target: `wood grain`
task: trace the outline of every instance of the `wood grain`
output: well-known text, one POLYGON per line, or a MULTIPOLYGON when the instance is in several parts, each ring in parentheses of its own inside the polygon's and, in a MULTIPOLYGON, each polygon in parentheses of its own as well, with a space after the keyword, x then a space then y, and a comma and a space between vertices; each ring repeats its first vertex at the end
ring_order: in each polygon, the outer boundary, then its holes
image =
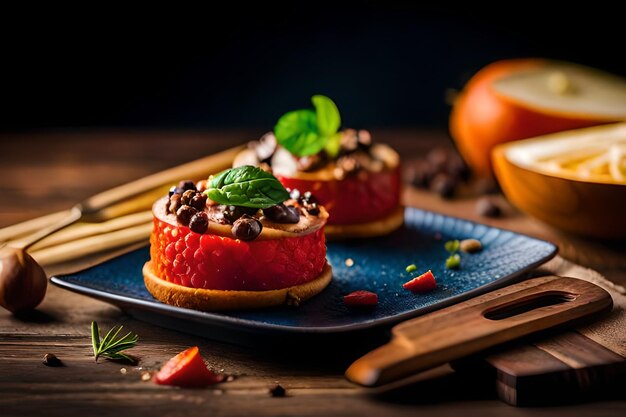
POLYGON ((496 385, 499 396, 509 404, 523 406, 564 403, 609 395, 620 392, 626 385, 626 359, 573 330, 551 337, 536 341, 532 344, 516 347, 489 356, 485 359, 496 371, 496 385))
POLYGON ((360 358, 349 367, 346 373, 348 379, 365 386, 378 386, 390 383, 417 373, 485 350, 506 342, 595 314, 608 311, 612 305, 611 296, 604 290, 588 282, 571 278, 549 276, 524 281, 404 322, 393 327, 391 341, 360 358))
MULTIPOLYGON (((16 317, 0 310, 0 413, 3 417, 88 415, 239 416, 297 415, 302 416, 337 415, 416 416, 519 416, 528 414, 546 416, 613 416, 626 414, 626 403, 612 397, 600 402, 527 410, 515 409, 499 401, 491 384, 472 374, 466 379, 459 375, 452 375, 441 384, 431 381, 392 400, 376 400, 362 395, 360 390, 342 377, 347 365, 365 352, 337 347, 336 354, 329 357, 295 351, 290 354, 259 352, 155 327, 127 317, 115 307, 51 286, 38 314, 27 317, 16 317), (237 376, 234 381, 203 390, 171 389, 140 380, 142 372, 155 370, 175 353, 196 344, 211 367, 237 376), (95 365, 90 352, 89 323, 95 319, 104 330, 119 323, 142 337, 134 353, 142 360, 136 368, 104 361, 95 365), (56 353, 68 365, 63 368, 47 368, 40 362, 46 352, 56 353), (287 389, 287 398, 271 398, 268 391, 277 381, 287 389)), ((67 208, 92 194, 260 136, 265 130, 235 131, 100 131, 49 132, 0 136, 0 227, 67 208)), ((624 244, 588 241, 561 235, 522 215, 504 202, 506 217, 498 219, 483 219, 474 212, 475 199, 471 196, 447 201, 425 191, 407 190, 404 200, 409 204, 540 236, 557 241, 566 255, 586 265, 596 267, 617 282, 626 283, 626 265, 624 244)), ((435 144, 450 145, 444 131, 379 130, 372 133, 376 139, 390 143, 400 151, 406 161, 421 156, 435 144)), ((52 273, 79 268, 92 261, 78 260, 47 270, 52 273)))

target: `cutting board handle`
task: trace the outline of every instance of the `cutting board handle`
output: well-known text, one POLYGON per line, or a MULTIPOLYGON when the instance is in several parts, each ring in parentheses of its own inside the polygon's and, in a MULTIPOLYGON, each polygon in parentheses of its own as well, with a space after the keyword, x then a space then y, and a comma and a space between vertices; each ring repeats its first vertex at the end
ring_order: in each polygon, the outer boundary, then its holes
POLYGON ((395 381, 421 371, 470 355, 499 344, 543 330, 574 321, 593 314, 609 311, 612 306, 612 297, 605 290, 589 282, 579 279, 554 276, 548 276, 529 280, 500 289, 435 312, 398 324, 392 330, 392 338, 390 342, 370 352, 353 363, 346 372, 346 377, 351 381, 367 386, 376 386, 395 381))

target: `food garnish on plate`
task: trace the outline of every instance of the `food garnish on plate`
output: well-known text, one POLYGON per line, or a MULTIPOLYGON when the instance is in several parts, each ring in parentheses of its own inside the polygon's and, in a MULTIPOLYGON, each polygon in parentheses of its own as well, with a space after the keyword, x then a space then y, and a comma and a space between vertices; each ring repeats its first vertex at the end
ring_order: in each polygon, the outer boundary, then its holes
POLYGON ((311 193, 293 198, 273 175, 257 167, 243 166, 227 170, 196 185, 190 181, 183 181, 153 205, 154 227, 151 237, 151 258, 143 268, 145 286, 154 297, 167 304, 200 310, 246 309, 300 303, 322 291, 331 282, 332 270, 326 259, 324 228, 329 215, 324 207, 318 204, 311 193))
POLYGON ((384 235, 398 228, 403 222, 403 211, 400 205, 400 159, 398 153, 387 145, 373 142, 371 134, 367 130, 341 129, 341 118, 335 103, 326 96, 317 95, 312 98, 314 109, 302 109, 288 112, 279 119, 273 131, 253 142, 235 158, 234 166, 253 165, 272 171, 284 186, 291 190, 313 193, 330 214, 326 231, 328 237, 363 237, 384 235))

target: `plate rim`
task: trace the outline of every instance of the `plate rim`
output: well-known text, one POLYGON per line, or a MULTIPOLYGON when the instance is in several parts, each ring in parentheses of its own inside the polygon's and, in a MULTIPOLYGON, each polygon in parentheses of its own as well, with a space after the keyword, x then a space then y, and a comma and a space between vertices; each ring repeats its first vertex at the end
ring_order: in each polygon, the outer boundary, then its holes
POLYGON ((64 280, 64 276, 77 274, 102 265, 115 259, 146 248, 149 244, 109 259, 105 262, 70 273, 51 276, 49 279, 55 286, 113 304, 119 307, 131 307, 151 312, 155 312, 172 317, 186 319, 190 318, 208 325, 231 328, 235 327, 239 330, 255 332, 271 331, 286 334, 340 334, 386 327, 445 308, 512 283, 521 278, 524 274, 545 263, 556 256, 559 249, 557 245, 552 242, 534 237, 525 234, 494 226, 415 207, 405 207, 404 215, 406 219, 407 212, 416 210, 421 212, 465 222, 509 233, 551 246, 547 255, 521 269, 490 282, 467 291, 423 307, 418 309, 410 310, 396 315, 349 324, 330 326, 312 326, 308 327, 283 325, 256 321, 224 315, 219 312, 206 312, 168 305, 156 300, 145 300, 126 295, 120 295, 92 288, 64 280), (419 310, 420 314, 414 314, 419 310))

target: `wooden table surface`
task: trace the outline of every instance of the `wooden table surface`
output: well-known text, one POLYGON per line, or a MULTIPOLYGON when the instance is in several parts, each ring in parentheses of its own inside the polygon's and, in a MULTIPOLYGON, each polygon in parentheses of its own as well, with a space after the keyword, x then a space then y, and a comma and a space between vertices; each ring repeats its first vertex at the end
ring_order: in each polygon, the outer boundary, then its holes
MULTIPOLYGON (((132 319, 113 306, 50 286, 45 300, 35 314, 17 317, 0 310, 0 416, 111 415, 118 412, 128 415, 156 414, 169 416, 188 415, 360 415, 397 416, 421 414, 435 416, 549 415, 560 416, 610 416, 626 414, 626 401, 610 398, 595 402, 555 407, 516 409, 498 401, 489 382, 481 382, 480 375, 455 377, 443 386, 391 400, 371 399, 342 377, 343 371, 357 353, 344 351, 337 345, 335 354, 321 356, 297 350, 280 354, 233 346, 163 329, 132 319), (192 345, 197 345, 212 368, 236 376, 233 381, 200 390, 188 390, 159 386, 141 379, 143 373, 156 370, 171 356, 192 345), (104 361, 94 364, 88 326, 95 319, 104 329, 118 323, 141 335, 140 344, 132 351, 142 360, 137 368, 104 361), (47 352, 56 354, 67 366, 59 368, 45 367, 40 360, 47 352), (277 382, 287 389, 287 397, 271 398, 269 391, 277 382)), ((120 131, 104 130, 5 135, 0 138, 0 227, 65 208, 94 193, 257 137, 263 131, 120 131)), ((626 284, 626 248, 623 243, 592 242, 558 233, 505 205, 505 217, 491 220, 481 219, 473 212, 475 197, 469 196, 448 202, 424 191, 406 190, 405 203, 485 222, 558 242, 565 257, 599 270, 615 282, 626 284)), ((406 160, 417 157, 434 144, 447 143, 444 131, 373 131, 376 138, 394 145, 406 160)))

